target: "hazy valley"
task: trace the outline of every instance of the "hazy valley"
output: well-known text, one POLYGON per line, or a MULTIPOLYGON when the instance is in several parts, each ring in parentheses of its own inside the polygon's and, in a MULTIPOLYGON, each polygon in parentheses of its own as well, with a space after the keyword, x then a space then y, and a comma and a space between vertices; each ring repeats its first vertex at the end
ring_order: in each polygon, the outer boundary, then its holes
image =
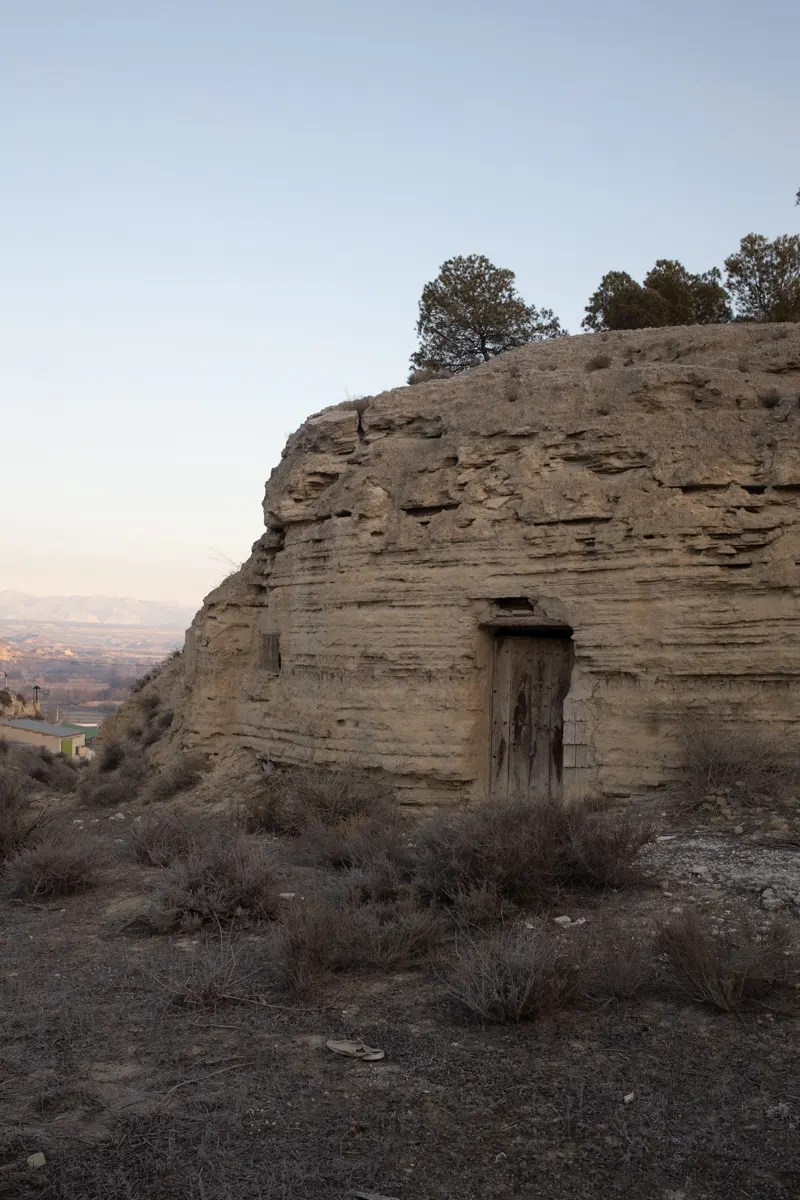
POLYGON ((20 592, 0 591, 0 685, 31 700, 35 685, 41 689, 42 714, 54 719, 57 707, 62 720, 84 723, 100 720, 128 695, 133 681, 174 649, 181 647, 191 613, 183 626, 178 620, 183 610, 173 606, 105 596, 81 597, 33 597, 20 592), (53 614, 78 613, 83 619, 58 618, 53 614), (158 617, 171 617, 173 624, 158 624, 158 617), (142 617, 148 617, 156 623, 143 624, 142 617), (116 621, 106 620, 107 615, 116 616, 116 621))

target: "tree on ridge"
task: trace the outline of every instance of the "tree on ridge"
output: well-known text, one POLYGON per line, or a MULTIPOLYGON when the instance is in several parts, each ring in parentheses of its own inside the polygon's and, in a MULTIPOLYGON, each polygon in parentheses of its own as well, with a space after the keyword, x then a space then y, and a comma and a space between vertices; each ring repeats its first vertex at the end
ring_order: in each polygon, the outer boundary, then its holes
POLYGON ((770 242, 765 236, 751 233, 742 238, 739 251, 725 259, 726 281, 738 318, 751 321, 800 321, 800 235, 780 235, 770 242))
POLYGON ((582 327, 593 331, 635 329, 650 327, 723 323, 731 319, 730 305, 717 267, 701 274, 692 274, 677 260, 659 259, 640 285, 626 272, 614 271, 607 273, 587 305, 582 327))
POLYGON ((552 311, 527 305, 515 289, 515 272, 494 266, 484 255, 455 256, 442 264, 437 278, 425 285, 419 304, 419 315, 416 328, 420 346, 411 357, 412 371, 408 381, 419 382, 419 376, 430 377, 460 373, 490 359, 503 351, 532 342, 563 336, 566 332, 552 311))

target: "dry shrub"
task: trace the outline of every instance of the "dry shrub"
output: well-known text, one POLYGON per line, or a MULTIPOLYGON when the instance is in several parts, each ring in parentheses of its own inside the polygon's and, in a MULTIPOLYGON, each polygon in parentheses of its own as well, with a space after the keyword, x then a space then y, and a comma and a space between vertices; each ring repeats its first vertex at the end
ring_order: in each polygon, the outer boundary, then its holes
POLYGON ((368 968, 388 970, 414 967, 427 958, 440 944, 447 928, 439 914, 429 908, 420 908, 410 897, 394 901, 356 905, 350 904, 345 911, 346 917, 334 955, 333 968, 337 970, 368 968))
POLYGON ((762 937, 744 921, 731 930, 715 933, 694 914, 661 925, 658 934, 658 943, 678 983, 693 999, 728 1013, 736 1012, 749 1005, 765 1002, 789 985, 796 968, 788 952, 790 937, 785 925, 774 922, 762 937))
POLYGON ((605 353, 598 353, 589 360, 586 367, 587 371, 595 371, 609 368, 612 364, 612 357, 605 353))
POLYGON ((294 996, 306 996, 325 973, 363 969, 400 969, 415 967, 439 947, 447 926, 440 915, 428 908, 420 908, 410 895, 391 901, 361 903, 354 893, 329 893, 319 892, 293 901, 275 935, 274 950, 284 987, 294 996))
POLYGON ((113 739, 101 746, 97 762, 97 773, 104 774, 112 772, 119 768, 130 752, 130 747, 121 739, 113 739))
POLYGON ((450 378, 449 372, 442 370, 439 371, 428 368, 414 368, 410 372, 407 378, 408 385, 416 385, 432 381, 450 378))
POLYGON ((147 912, 135 923, 154 933, 195 930, 208 923, 229 924, 235 920, 256 923, 274 919, 278 914, 273 855, 267 846, 238 832, 230 832, 222 837, 195 842, 185 858, 173 864, 168 873, 156 886, 152 903, 147 912))
POLYGON ((193 1009, 205 1009, 214 1012, 223 1004, 242 1002, 253 998, 254 984, 258 971, 252 960, 252 951, 236 945, 230 936, 206 939, 187 965, 182 961, 168 979, 159 982, 167 993, 171 1005, 193 1009))
POLYGON ((162 660, 153 665, 149 670, 135 680, 131 687, 132 694, 137 694, 150 683, 159 677, 168 665, 176 659, 181 657, 181 649, 175 649, 162 660))
POLYGON ((87 890, 98 882, 106 861, 106 856, 102 847, 83 833, 69 833, 44 839, 35 846, 22 850, 8 861, 2 876, 6 894, 13 898, 34 899, 69 895, 87 890))
POLYGON ((450 997, 464 1013, 486 1023, 513 1024, 536 1019, 540 1015, 562 1007, 578 994, 581 984, 581 972, 573 945, 560 939, 541 922, 532 927, 518 925, 510 930, 499 930, 480 940, 465 936, 459 939, 451 959, 444 969, 442 977, 450 997))
POLYGON ((30 786, 26 778, 21 776, 19 772, 3 768, 0 772, 0 861, 6 860, 16 854, 40 832, 48 820, 47 814, 37 813, 32 810, 29 803, 30 786))
POLYGON ((142 799, 144 803, 149 803, 163 801, 194 786, 200 779, 205 766, 204 756, 198 753, 184 753, 179 755, 143 790, 142 799))
POLYGON ((488 801, 456 813, 445 813, 433 818, 418 837, 418 884, 425 895, 451 904, 472 891, 483 889, 514 905, 542 901, 553 889, 568 885, 593 887, 616 886, 637 881, 634 864, 639 851, 652 838, 652 829, 628 812, 598 812, 588 802, 570 805, 557 800, 512 799, 488 801))
POLYGON ((503 920, 508 906, 497 886, 491 883, 485 883, 468 887, 452 896, 450 901, 452 914, 457 926, 462 929, 479 928, 503 920))
POLYGON ((627 808, 619 810, 592 807, 592 801, 565 808, 564 837, 559 875, 559 884, 584 886, 592 888, 621 887, 640 881, 641 875, 635 865, 639 853, 654 837, 654 827, 651 822, 627 808))
POLYGON ((681 731, 687 799, 690 805, 700 803, 708 793, 731 792, 742 805, 757 804, 764 800, 779 804, 791 795, 800 781, 800 759, 794 747, 787 750, 785 735, 737 726, 729 726, 706 719, 686 717, 682 722, 681 731))
POLYGON ((543 873, 553 867, 546 852, 547 837, 543 825, 534 819, 534 806, 528 801, 511 800, 482 803, 455 813, 443 813, 435 815, 417 836, 418 882, 423 894, 450 904, 466 892, 486 886, 512 902, 523 903, 539 897, 544 887, 555 883, 555 878, 544 880, 543 873))
POLYGON ((354 819, 383 819, 392 809, 393 791, 377 775, 351 766, 325 768, 314 766, 289 768, 266 777, 263 790, 246 800, 248 825, 253 829, 299 834, 313 826, 334 827, 354 819))
POLYGON ((131 829, 130 844, 134 859, 146 866, 167 867, 178 859, 187 857, 198 843, 210 835, 209 825, 185 814, 151 811, 136 819, 131 829))
POLYGON ((414 875, 414 864, 409 852, 409 857, 404 859, 398 856, 379 853, 363 859, 352 868, 345 877, 354 894, 358 896, 363 903, 397 901, 416 893, 413 885, 414 875))
POLYGON ((147 766, 138 753, 130 752, 124 747, 120 757, 116 750, 109 757, 109 762, 116 762, 116 766, 103 768, 101 763, 96 770, 91 768, 82 774, 78 787, 79 796, 85 802, 104 807, 118 807, 131 804, 138 796, 147 772, 147 766))
POLYGON ((13 756, 20 771, 24 772, 31 780, 39 784, 45 789, 62 793, 68 793, 75 790, 78 782, 78 776, 75 764, 61 755, 55 755, 45 747, 37 747, 17 745, 13 756))
POLYGON ((159 709, 161 702, 161 698, 157 692, 149 692, 138 696, 135 702, 144 715, 147 720, 151 719, 159 709))
POLYGON ((322 976, 332 968, 332 950, 340 934, 344 906, 323 892, 293 899, 284 920, 274 933, 272 951, 285 989, 295 998, 304 998, 312 992, 322 976))
POLYGON ((388 810, 383 816, 353 816, 331 825, 316 820, 309 822, 302 834, 299 846, 300 853, 315 863, 341 870, 365 868, 378 861, 386 861, 410 865, 413 856, 408 844, 408 833, 397 814, 388 810))
POLYGON ((173 721, 174 713, 172 709, 165 709, 157 712, 147 723, 141 734, 139 739, 143 747, 149 747, 164 737, 171 727, 173 721))

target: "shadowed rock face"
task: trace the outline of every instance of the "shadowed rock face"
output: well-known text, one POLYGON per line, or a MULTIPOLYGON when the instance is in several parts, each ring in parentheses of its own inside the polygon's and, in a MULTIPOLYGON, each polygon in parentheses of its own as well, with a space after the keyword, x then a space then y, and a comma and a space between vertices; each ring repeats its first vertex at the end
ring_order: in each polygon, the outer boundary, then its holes
POLYGON ((189 631, 176 736, 180 744, 218 750, 244 744, 278 763, 355 761, 394 773, 413 801, 478 795, 488 787, 496 630, 504 628, 572 629, 571 675, 563 712, 563 781, 568 788, 586 785, 617 794, 632 794, 668 780, 679 762, 677 722, 687 710, 773 728, 799 718, 800 624, 800 325, 730 326, 596 334, 522 348, 458 378, 399 389, 312 416, 291 439, 266 488, 264 533, 246 564, 209 596, 189 631))

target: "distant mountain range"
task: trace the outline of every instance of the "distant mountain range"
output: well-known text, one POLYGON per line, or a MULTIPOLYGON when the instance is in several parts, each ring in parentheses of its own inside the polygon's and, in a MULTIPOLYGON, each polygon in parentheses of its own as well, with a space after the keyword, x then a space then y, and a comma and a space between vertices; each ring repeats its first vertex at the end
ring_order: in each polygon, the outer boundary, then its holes
POLYGON ((194 617, 194 610, 174 604, 102 595, 80 596, 37 596, 14 590, 0 590, 0 619, 39 622, 59 622, 118 625, 140 625, 144 627, 166 627, 184 630, 194 617))

